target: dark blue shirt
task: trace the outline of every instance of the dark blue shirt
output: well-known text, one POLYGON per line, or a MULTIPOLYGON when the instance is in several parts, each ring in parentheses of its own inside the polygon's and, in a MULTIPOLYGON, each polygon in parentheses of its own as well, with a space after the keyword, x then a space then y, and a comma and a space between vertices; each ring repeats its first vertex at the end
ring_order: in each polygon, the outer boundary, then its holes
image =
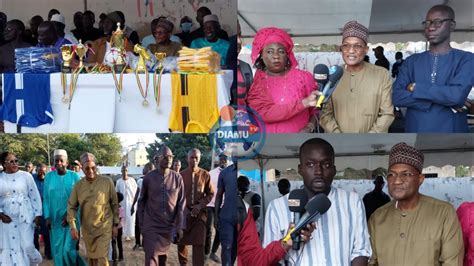
POLYGON ((41 199, 43 199, 43 192, 44 178, 43 180, 39 180, 37 174, 33 174, 32 176, 33 176, 35 183, 40 194, 41 199))
POLYGON ((453 109, 462 107, 474 83, 474 54, 456 49, 451 49, 448 53, 435 55, 428 51, 408 57, 400 68, 396 82, 394 83, 392 99, 394 106, 401 107, 407 107, 406 118, 405 132, 410 133, 416 133, 420 132, 431 133, 459 133, 468 132, 467 114, 453 111, 453 109), (407 85, 411 83, 416 83, 413 93, 407 90, 407 85))
POLYGON ((223 189, 225 196, 223 206, 220 211, 220 219, 226 219, 231 220, 236 219, 237 215, 236 210, 237 206, 236 203, 238 195, 237 182, 237 167, 235 163, 225 168, 225 169, 220 172, 218 180, 218 190, 223 189))

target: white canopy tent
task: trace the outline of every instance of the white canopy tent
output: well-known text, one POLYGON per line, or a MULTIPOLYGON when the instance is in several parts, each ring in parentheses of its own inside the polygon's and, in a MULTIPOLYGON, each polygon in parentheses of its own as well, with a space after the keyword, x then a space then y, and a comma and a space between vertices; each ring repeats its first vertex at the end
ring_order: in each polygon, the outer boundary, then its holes
POLYGON ((333 145, 336 153, 336 163, 337 169, 353 168, 356 169, 375 169, 379 167, 387 168, 388 162, 388 155, 392 146, 399 142, 404 142, 417 148, 423 151, 425 156, 425 167, 429 166, 462 165, 474 167, 474 135, 470 134, 318 134, 295 134, 289 139, 287 135, 281 134, 267 135, 264 146, 258 153, 257 159, 239 162, 239 168, 249 170, 258 168, 267 169, 278 169, 297 168, 299 147, 308 139, 316 137, 323 138, 333 145))
POLYGON ((395 1, 389 0, 297 0, 290 1, 286 0, 238 0, 238 13, 243 36, 248 37, 253 37, 258 29, 268 26, 273 26, 285 29, 295 38, 295 42, 304 43, 316 43, 339 44, 341 29, 345 23, 351 20, 356 20, 370 29, 370 43, 404 42, 413 41, 424 41, 421 24, 425 17, 426 13, 431 6, 438 4, 448 4, 455 10, 457 23, 456 30, 452 35, 452 40, 459 43, 474 40, 474 6, 472 0, 422 0, 418 1, 406 0, 395 1))

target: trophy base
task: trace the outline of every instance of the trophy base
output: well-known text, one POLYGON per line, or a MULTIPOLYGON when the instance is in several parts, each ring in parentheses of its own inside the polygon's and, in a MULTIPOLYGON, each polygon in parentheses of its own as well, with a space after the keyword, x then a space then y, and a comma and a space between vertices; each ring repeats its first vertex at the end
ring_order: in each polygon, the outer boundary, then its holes
POLYGON ((70 73, 72 72, 72 68, 70 67, 62 66, 61 68, 61 72, 64 73, 70 73))
POLYGON ((120 72, 120 73, 124 70, 125 66, 126 65, 114 65, 113 67, 115 71, 116 72, 120 72))

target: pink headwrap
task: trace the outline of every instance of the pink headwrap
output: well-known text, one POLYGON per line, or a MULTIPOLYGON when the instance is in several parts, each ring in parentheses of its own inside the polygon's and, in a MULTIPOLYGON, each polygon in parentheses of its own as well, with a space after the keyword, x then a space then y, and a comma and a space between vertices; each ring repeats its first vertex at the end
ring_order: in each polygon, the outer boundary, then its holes
POLYGON ((252 45, 252 50, 251 55, 252 63, 254 64, 264 48, 268 45, 272 43, 278 43, 284 46, 291 64, 291 68, 296 68, 298 65, 297 61, 292 50, 294 46, 293 42, 290 36, 284 31, 278 28, 272 27, 266 27, 268 28, 263 28, 259 30, 254 38, 252 45))

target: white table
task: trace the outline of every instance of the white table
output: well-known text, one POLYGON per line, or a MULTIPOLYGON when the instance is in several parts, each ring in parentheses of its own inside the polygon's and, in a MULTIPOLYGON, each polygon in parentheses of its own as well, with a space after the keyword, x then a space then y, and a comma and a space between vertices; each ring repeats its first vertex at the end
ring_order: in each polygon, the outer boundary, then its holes
MULTIPOLYGON (((67 104, 62 102, 63 95, 60 78, 61 73, 53 73, 51 77, 51 97, 50 101, 55 119, 53 124, 47 124, 35 128, 25 127, 20 128, 22 133, 151 133, 169 133, 169 117, 172 105, 171 74, 166 74, 162 76, 160 106, 158 113, 155 102, 153 88, 153 75, 149 74, 149 85, 147 99, 149 103, 148 108, 142 105, 143 98, 138 88, 135 74, 124 74, 123 81, 123 90, 120 98, 116 88, 112 74, 80 74, 70 110, 67 104)), ((227 70, 217 75, 217 104, 219 109, 230 103, 230 89, 233 79, 233 72, 227 70)), ((6 133, 17 133, 17 125, 4 120, 6 133)), ((141 83, 145 88, 145 74, 140 74, 141 83)), ((71 78, 68 74, 68 83, 71 78)))

